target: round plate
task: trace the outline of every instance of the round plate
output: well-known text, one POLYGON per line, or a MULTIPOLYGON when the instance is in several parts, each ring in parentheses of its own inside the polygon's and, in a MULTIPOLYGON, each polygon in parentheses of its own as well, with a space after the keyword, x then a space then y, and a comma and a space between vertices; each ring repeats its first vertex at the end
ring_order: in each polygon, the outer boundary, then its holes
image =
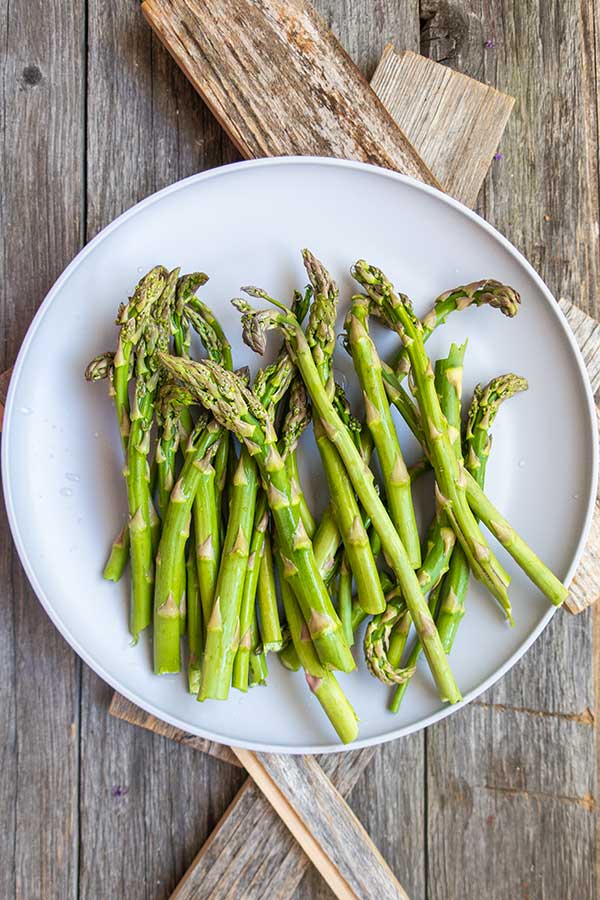
MULTIPOLYGON (((186 692, 185 676, 154 677, 148 636, 132 647, 127 629, 128 577, 117 585, 102 581, 101 572, 109 544, 126 513, 120 450, 113 408, 104 385, 87 385, 82 374, 89 358, 116 345, 115 312, 141 274, 157 263, 208 272, 211 280, 201 293, 221 319, 232 341, 236 365, 258 363, 241 341, 238 315, 229 302, 243 284, 259 284, 283 299, 306 282, 299 249, 308 246, 323 260, 341 285, 341 316, 355 287, 349 275, 350 266, 360 256, 382 267, 423 315, 441 290, 490 276, 513 285, 522 294, 522 310, 512 321, 489 308, 471 309, 453 316, 430 340, 431 356, 446 355, 450 342, 470 338, 465 363, 465 398, 477 382, 511 370, 528 378, 530 390, 506 404, 496 420, 486 491, 520 532, 563 580, 572 577, 589 527, 596 489, 595 417, 590 387, 574 340, 548 289, 522 256, 481 218, 441 193, 405 177, 362 164, 307 158, 288 158, 236 164, 186 179, 142 202, 106 228, 74 260, 49 293, 28 332, 15 368, 5 412, 2 457, 5 499, 16 547, 37 596, 64 637, 99 675, 145 710, 183 729, 223 743, 276 752, 321 752, 341 749, 326 718, 306 687, 303 674, 286 672, 274 657, 269 659, 269 685, 244 695, 232 690, 228 703, 198 702, 186 692)), ((471 587, 451 662, 466 703, 504 673, 538 636, 553 614, 547 602, 499 549, 499 558, 513 576, 510 592, 516 624, 508 628, 494 601, 478 584, 471 587)), ((339 677, 360 718, 360 746, 388 740, 423 727, 458 709, 441 706, 425 663, 421 664, 398 716, 385 709, 391 691, 366 673, 358 643, 359 672, 339 677)), ((311 435, 302 445, 303 482, 307 495, 321 508, 326 491, 311 435)), ((356 403, 355 380, 340 342, 335 365, 356 403)), ((398 339, 378 329, 377 338, 383 356, 394 351, 398 339)), ((432 483, 420 488, 422 519, 426 518, 432 483)), ((418 451, 402 426, 399 432, 409 460, 418 451)))

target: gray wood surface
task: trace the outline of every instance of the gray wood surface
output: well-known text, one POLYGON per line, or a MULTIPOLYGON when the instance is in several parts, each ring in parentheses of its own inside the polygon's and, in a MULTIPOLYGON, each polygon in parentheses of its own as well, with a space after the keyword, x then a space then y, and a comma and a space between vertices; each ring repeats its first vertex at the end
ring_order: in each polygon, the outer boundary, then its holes
MULTIPOLYGON (((481 700, 425 733, 379 748, 349 801, 412 898, 535 898, 593 900, 598 894, 596 775, 598 710, 593 649, 598 610, 574 618, 559 616, 518 666, 481 700)), ((0 782, 0 896, 10 898, 167 898, 241 784, 241 771, 108 716, 109 689, 79 663, 41 611, 21 571, 3 519, 1 556, 0 723, 2 730, 0 782)), ((143 23, 135 2, 16 4, 1 0, 4 141, 0 146, 3 180, 0 198, 3 325, 2 368, 12 363, 29 322, 45 292, 81 242, 142 196, 184 175, 235 158, 235 151, 143 23)), ((527 253, 554 291, 593 312, 598 291, 597 130, 594 100, 594 5, 591 0, 520 4, 490 0, 452 2, 450 19, 425 0, 423 50, 515 96, 517 103, 497 163, 480 198, 479 209, 527 253)), ((418 49, 417 3, 322 0, 317 5, 363 69, 370 74, 385 41, 418 49)), ((304 900, 330 897, 317 875, 306 875, 296 895, 304 900)))

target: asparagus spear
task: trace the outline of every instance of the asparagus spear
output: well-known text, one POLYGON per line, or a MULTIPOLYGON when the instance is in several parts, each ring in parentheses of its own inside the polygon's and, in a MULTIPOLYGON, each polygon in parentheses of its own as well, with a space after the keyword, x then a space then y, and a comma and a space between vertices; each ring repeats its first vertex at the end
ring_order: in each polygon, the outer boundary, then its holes
MULTIPOLYGON (((469 410, 465 440, 465 465, 482 489, 484 485, 486 466, 491 446, 489 431, 502 402, 517 393, 528 389, 526 380, 515 375, 509 374, 492 379, 485 389, 477 385, 469 410)), ((447 653, 451 650, 459 624, 463 617, 465 609, 464 604, 469 581, 469 570, 467 561, 463 554, 455 550, 452 557, 449 571, 442 585, 439 598, 438 629, 447 653)))
POLYGON ((275 581, 273 557, 270 534, 266 531, 265 536, 264 547, 260 567, 258 582, 257 597, 260 620, 260 630, 262 642, 265 653, 271 651, 279 651, 283 644, 279 614, 275 581))
POLYGON ((348 565, 345 553, 342 556, 339 576, 338 591, 338 614, 341 620, 346 640, 351 647, 354 642, 354 633, 352 627, 352 573, 348 565))
MULTIPOLYGON (((554 605, 561 605, 568 595, 568 591, 560 581, 537 556, 496 507, 492 504, 471 474, 463 468, 467 500, 473 513, 488 528, 511 555, 528 576, 554 605)), ((397 392, 401 387, 395 374, 389 369, 385 372, 386 388, 390 401, 395 404, 418 441, 425 445, 425 440, 417 411, 407 395, 402 396, 397 392)))
POLYGON ((427 450, 435 472, 437 504, 444 509, 463 548, 475 577, 486 585, 502 606, 508 619, 512 622, 510 602, 506 590, 508 579, 489 547, 472 513, 466 498, 464 470, 457 461, 452 449, 446 420, 442 413, 434 382, 434 373, 424 348, 423 327, 414 314, 409 300, 405 296, 396 294, 391 284, 381 271, 361 260, 353 268, 354 277, 366 290, 374 309, 401 338, 409 357, 427 450))
POLYGON ((194 543, 193 526, 186 550, 186 597, 188 632, 189 658, 188 667, 188 688, 190 693, 197 695, 200 686, 201 674, 201 666, 203 647, 203 628, 202 609, 199 588, 194 543))
POLYGON ((403 542, 413 568, 417 569, 421 562, 420 544, 411 492, 410 479, 402 454, 384 387, 379 356, 368 330, 369 304, 367 298, 355 297, 345 322, 348 345, 363 392, 366 411, 366 422, 374 442, 381 466, 391 518, 403 542))
MULTIPOLYGON (((520 301, 520 295, 510 287, 492 279, 485 279, 457 287, 440 295, 435 301, 433 307, 422 320, 422 329, 423 341, 427 340, 438 326, 445 323, 448 315, 456 310, 463 310, 472 305, 476 306, 487 305, 498 309, 508 317, 514 317, 518 312, 520 301)), ((391 367, 401 380, 410 370, 410 360, 406 349, 404 345, 399 351, 391 367)))
POLYGON ((308 401, 302 380, 295 376, 291 383, 288 394, 288 409, 281 430, 281 452, 284 459, 289 478, 295 490, 300 497, 300 512, 307 534, 312 538, 316 529, 316 524, 301 489, 297 461, 297 446, 301 435, 310 424, 310 413, 308 401))
POLYGON ((351 671, 355 664, 341 629, 341 625, 316 565, 312 545, 300 518, 298 504, 282 459, 276 445, 277 439, 272 420, 255 395, 246 388, 239 376, 228 372, 212 362, 194 363, 163 355, 163 364, 178 380, 187 385, 201 403, 226 427, 242 441, 259 466, 276 527, 279 544, 285 557, 284 575, 289 581, 300 604, 322 664, 327 667, 351 671))
POLYGON ((267 683, 268 669, 266 655, 260 643, 258 625, 255 605, 253 609, 251 632, 251 649, 249 661, 249 686, 263 685, 267 683))
MULTIPOLYGON (((403 683, 399 684, 394 693, 389 708, 391 712, 397 713, 399 709, 411 679, 406 679, 403 683)), ((412 669, 414 671, 423 648, 420 641, 416 640, 410 652, 405 664, 406 669, 412 669)), ((431 615, 435 618, 437 612, 441 582, 430 592, 428 604, 431 615)))
MULTIPOLYGON (((150 474, 148 459, 155 398, 159 376, 157 354, 168 347, 171 307, 174 298, 177 274, 173 272, 167 277, 163 290, 151 308, 145 307, 147 315, 135 353, 135 381, 133 405, 129 414, 130 426, 127 444, 127 460, 124 472, 128 493, 131 566, 130 631, 136 641, 140 632, 152 622, 152 601, 154 582, 154 561, 153 530, 156 520, 150 489, 150 474)), ((115 362, 115 386, 118 398, 119 384, 124 369, 116 364, 120 348, 124 347, 120 337, 115 362)), ((122 332, 129 328, 130 317, 122 327, 122 332)))
POLYGON ((160 542, 156 558, 156 584, 154 598, 154 670, 156 674, 179 672, 181 667, 180 640, 180 613, 183 584, 180 576, 183 569, 185 546, 189 533, 192 506, 199 482, 205 477, 211 477, 212 461, 223 432, 216 422, 203 419, 197 425, 188 441, 183 469, 172 491, 164 519, 160 542))
MULTIPOLYGON (((314 413, 321 419, 330 439, 338 451, 362 505, 379 535, 383 549, 397 577, 416 628, 424 644, 428 661, 442 699, 453 703, 460 701, 460 693, 453 677, 434 623, 403 545, 376 490, 371 473, 330 400, 319 376, 308 343, 297 321, 284 306, 275 301, 279 309, 256 311, 243 301, 233 301, 243 314, 244 340, 258 352, 264 351, 266 329, 277 328, 284 332, 298 368, 313 404, 314 413)), ((246 288, 248 294, 272 300, 262 290, 246 288)))
MULTIPOLYGON (((438 360, 435 367, 435 387, 439 397, 442 412, 446 419, 453 452, 458 460, 462 460, 461 436, 462 388, 462 373, 466 343, 459 347, 452 343, 448 357, 438 360)), ((460 555, 469 569, 461 545, 456 545, 455 536, 449 525, 445 511, 439 509, 429 529, 426 562, 430 560, 430 568, 425 570, 419 579, 425 594, 431 591, 429 607, 435 617, 438 606, 439 593, 437 589, 449 567, 453 558, 460 555)), ((390 707, 392 711, 397 712, 407 689, 409 678, 394 691, 390 707)), ((416 639, 406 666, 414 670, 423 648, 420 641, 416 639)), ((441 632, 440 637, 444 643, 441 632)))
MULTIPOLYGON (((355 579, 359 601, 368 613, 379 613, 385 608, 385 602, 369 541, 352 485, 338 452, 328 436, 321 422, 317 419, 314 423, 314 432, 327 480, 334 513, 344 545, 347 561, 355 579)), ((304 250, 303 255, 306 268, 313 286, 314 296, 309 315, 306 337, 319 378, 329 398, 333 399, 335 392, 332 370, 332 357, 335 346, 335 327, 338 291, 337 287, 324 267, 308 250, 304 250)))
MULTIPOLYGON (((387 604, 386 611, 380 616, 374 618, 366 630, 364 642, 365 657, 371 673, 387 684, 393 683, 396 674, 398 684, 403 685, 410 680, 422 648, 420 641, 416 642, 411 658, 411 664, 402 668, 400 664, 409 629, 408 617, 404 613, 404 605, 398 603, 397 592, 393 592, 386 597, 387 604)), ((436 388, 440 396, 441 409, 446 418, 453 445, 460 452, 461 403, 460 398, 463 360, 466 346, 458 347, 453 344, 448 358, 436 362, 436 388)), ((455 548, 455 536, 443 510, 439 510, 429 528, 426 541, 426 555, 422 566, 417 574, 424 596, 435 587, 449 568, 450 560, 455 548)), ((405 685, 402 689, 402 696, 406 689, 405 685)))
MULTIPOLYGON (((229 370, 233 369, 231 346, 222 327, 209 306, 199 299, 195 294, 198 284, 193 281, 186 287, 182 288, 183 296, 181 301, 184 305, 185 315, 194 329, 198 334, 209 357, 229 370)), ((215 495, 218 521, 221 522, 222 505, 225 489, 231 440, 223 440, 220 445, 214 462, 215 472, 215 495)), ((197 281, 202 278, 202 273, 196 273, 188 277, 197 281)))
POLYGON ((233 687, 242 691, 246 691, 248 687, 250 659, 252 648, 253 623, 255 618, 255 601, 257 592, 258 580, 265 543, 265 535, 268 525, 268 508, 265 493, 260 491, 256 502, 255 517, 245 578, 240 613, 240 642, 236 655, 233 668, 232 683, 233 687))
POLYGON ((234 662, 240 640, 240 612, 254 519, 258 479, 256 464, 243 446, 231 486, 228 522, 210 619, 207 624, 205 651, 199 700, 214 699, 225 700, 228 696, 234 662))
POLYGON ((323 666, 317 654, 309 631, 303 618, 301 610, 295 595, 283 573, 286 563, 284 558, 280 570, 282 575, 281 580, 282 598, 294 648, 305 673, 307 684, 321 705, 343 743, 349 743, 357 737, 358 731, 356 714, 344 694, 334 674, 323 666))

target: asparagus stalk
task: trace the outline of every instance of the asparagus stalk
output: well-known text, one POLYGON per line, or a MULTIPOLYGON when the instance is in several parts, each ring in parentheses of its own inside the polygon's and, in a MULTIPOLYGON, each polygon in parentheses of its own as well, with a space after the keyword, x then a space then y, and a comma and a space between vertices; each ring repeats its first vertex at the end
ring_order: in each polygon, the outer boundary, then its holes
MULTIPOLYGON (((184 314, 189 320, 194 329, 199 335, 209 357, 229 370, 233 369, 231 346, 222 327, 210 308, 194 294, 199 284, 192 281, 187 290, 183 290, 184 295, 181 301, 185 310, 184 314)), ((221 521, 223 497, 225 491, 231 440, 223 440, 219 446, 214 464, 215 470, 215 496, 218 521, 221 521)), ((188 278, 198 280, 202 278, 202 273, 196 273, 188 278)))
POLYGON ((283 604, 294 648, 304 671, 308 686, 321 705, 342 742, 349 743, 357 737, 358 731, 356 714, 343 692, 334 674, 323 667, 315 648, 294 592, 283 573, 286 563, 285 557, 281 562, 281 584, 283 604))
MULTIPOLYGON (((477 306, 487 305, 499 309, 501 313, 509 317, 514 317, 519 310, 520 298, 519 294, 510 287, 492 279, 486 279, 457 287, 440 295, 435 301, 433 307, 422 320, 422 329, 423 341, 427 340, 438 326, 445 323, 449 314, 457 310, 463 310, 472 305, 477 306)), ((392 369, 401 380, 408 372, 410 368, 410 360, 406 349, 404 345, 399 351, 392 365, 392 369)))
MULTIPOLYGON (((135 641, 139 634, 152 620, 152 601, 154 582, 154 555, 153 536, 156 540, 156 517, 150 490, 150 473, 148 461, 155 398, 158 382, 158 354, 168 346, 171 309, 175 293, 177 274, 176 270, 168 275, 161 295, 155 299, 153 307, 144 309, 149 318, 144 322, 142 333, 135 350, 135 375, 134 402, 129 414, 130 426, 127 444, 127 463, 124 471, 128 495, 131 575, 130 631, 135 641)), ((115 389, 122 374, 121 368, 117 368, 118 349, 115 358, 115 389)), ((122 327, 121 335, 129 327, 130 317, 122 327)), ((123 346, 120 335, 119 347, 123 346)))
POLYGON ((294 494, 283 460, 277 448, 277 439, 272 420, 255 395, 246 388, 239 376, 228 372, 211 362, 193 363, 163 355, 163 364, 177 379, 188 386, 202 404, 226 427, 238 436, 259 466, 277 531, 278 541, 285 558, 284 575, 289 581, 300 604, 323 666, 350 671, 356 666, 342 632, 341 625, 316 565, 312 544, 300 519, 297 498, 294 494))
POLYGON ((345 553, 343 553, 342 558, 339 576, 338 591, 338 614, 341 620, 346 640, 351 647, 354 642, 354 634, 352 626, 352 573, 349 567, 345 553))
MULTIPOLYGON (((334 513, 344 545, 347 561, 355 579, 359 601, 368 613, 379 613, 386 607, 375 562, 352 485, 338 452, 328 436, 322 424, 317 419, 314 423, 314 432, 327 480, 334 513)), ((333 400, 335 393, 332 371, 332 357, 335 346, 335 327, 338 291, 336 285, 322 265, 308 250, 303 250, 303 257, 314 291, 314 299, 310 309, 306 338, 320 380, 329 398, 333 400)))
POLYGON ((301 379, 294 377, 289 388, 288 399, 288 409, 282 427, 281 450, 289 477, 294 489, 301 498, 299 507, 302 520, 309 537, 313 538, 316 528, 316 524, 301 489, 296 450, 300 436, 308 426, 310 422, 310 413, 306 393, 301 379))
POLYGON ((113 542, 109 556, 103 571, 103 578, 110 581, 117 582, 121 579, 125 566, 129 557, 129 532, 128 525, 125 524, 113 542))
POLYGON ((257 597, 260 620, 260 630, 262 642, 265 653, 272 651, 276 652, 280 650, 283 644, 276 589, 271 538, 267 530, 265 536, 264 549, 260 567, 258 583, 257 597))
POLYGON ((268 675, 268 669, 266 655, 260 643, 258 625, 255 606, 253 606, 252 627, 252 638, 251 651, 249 661, 249 686, 253 686, 266 684, 268 675))
POLYGON ((228 697, 234 661, 240 642, 240 612, 254 519, 258 479, 256 465, 246 448, 242 447, 237 468, 231 485, 228 523, 226 532, 211 616, 207 624, 207 634, 199 700, 213 699, 224 700, 228 697))
MULTIPOLYGON (((265 349, 265 331, 270 328, 280 329, 284 332, 298 368, 312 401, 314 414, 319 417, 341 457, 362 505, 379 535, 383 549, 397 577, 416 628, 424 644, 428 661, 442 699, 453 703, 460 701, 460 693, 453 677, 436 628, 403 545, 376 490, 371 473, 334 407, 320 378, 309 347, 301 328, 290 312, 276 301, 279 310, 254 311, 245 301, 233 301, 243 314, 244 340, 259 353, 265 349)), ((259 289, 245 289, 252 296, 271 298, 259 289)))
MULTIPOLYGON (((435 367, 435 385, 440 401, 441 410, 447 421, 449 436, 453 452, 458 460, 462 460, 461 436, 462 388, 462 374, 466 343, 459 347, 452 343, 448 357, 438 360, 435 367)), ((439 593, 437 589, 451 564, 451 560, 458 556, 464 560, 468 570, 468 565, 461 546, 456 544, 454 533, 450 527, 444 510, 438 510, 429 530, 428 537, 428 547, 425 564, 419 578, 424 594, 431 591, 433 596, 428 606, 434 615, 438 607, 439 593)), ((397 713, 407 688, 409 679, 405 679, 404 683, 397 688, 392 699, 390 708, 397 713)), ((423 648, 420 640, 415 640, 407 666, 414 671, 423 648)), ((440 631, 440 637, 444 645, 443 637, 440 631)))
POLYGON ((232 683, 233 687, 242 691, 247 691, 249 680, 250 657, 252 652, 253 638, 253 626, 255 619, 255 602, 257 593, 258 581, 265 544, 265 536, 268 525, 268 508, 265 493, 260 491, 256 502, 255 517, 245 578, 240 613, 240 642, 236 655, 233 668, 232 683))
MULTIPOLYGON (((399 684, 394 693, 389 707, 391 712, 396 713, 398 712, 411 679, 406 679, 403 683, 399 684)), ((416 640, 406 661, 406 669, 414 671, 423 648, 421 642, 416 640)), ((435 619, 438 607, 439 593, 441 583, 437 583, 439 584, 431 591, 428 602, 430 613, 435 619)))
POLYGON ((202 420, 190 437, 186 451, 186 457, 180 476, 171 493, 170 501, 165 514, 159 547, 156 557, 156 583, 154 597, 154 670, 156 674, 179 672, 181 668, 180 633, 181 603, 183 594, 181 573, 184 569, 184 557, 185 545, 189 534, 192 504, 200 481, 212 467, 212 460, 223 431, 214 420, 206 424, 202 420))
POLYGON ((423 427, 425 442, 435 473, 438 505, 444 509, 461 544, 474 574, 499 601, 508 619, 512 622, 511 607, 506 588, 509 580, 489 547, 468 504, 466 497, 464 469, 459 464, 452 449, 447 423, 442 413, 434 382, 434 373, 424 348, 423 327, 414 314, 409 300, 405 296, 396 294, 391 284, 381 271, 361 260, 356 263, 353 271, 356 279, 366 290, 376 312, 383 317, 387 325, 399 334, 407 350, 423 427))
MULTIPOLYGON (((491 446, 491 439, 489 431, 502 402, 516 393, 527 389, 527 383, 525 379, 509 374, 494 379, 483 389, 479 385, 475 390, 469 411, 465 441, 465 464, 467 471, 471 473, 481 488, 484 486, 486 466, 491 446)), ((438 628, 447 654, 451 650, 459 624, 464 615, 465 601, 469 580, 469 569, 467 561, 463 554, 455 550, 450 565, 450 569, 440 591, 438 619, 438 628)))
POLYGON ((186 550, 186 597, 188 632, 189 658, 188 663, 188 688, 190 693, 197 695, 200 686, 201 674, 201 665, 203 649, 203 625, 202 612, 194 547, 193 528, 192 535, 186 550))
POLYGON ((381 363, 374 343, 368 331, 369 304, 367 298, 355 297, 345 322, 348 344, 364 396, 366 412, 366 423, 374 442, 380 462, 391 518, 403 542, 413 568, 417 569, 421 562, 420 544, 411 492, 410 477, 406 467, 392 418, 381 372, 381 363))

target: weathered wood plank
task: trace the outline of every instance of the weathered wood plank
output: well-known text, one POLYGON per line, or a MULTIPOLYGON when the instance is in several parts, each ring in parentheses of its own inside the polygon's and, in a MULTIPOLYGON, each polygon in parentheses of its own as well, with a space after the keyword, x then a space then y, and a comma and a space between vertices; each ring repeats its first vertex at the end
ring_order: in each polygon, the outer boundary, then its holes
POLYGON ((393 43, 398 50, 419 51, 420 36, 419 17, 419 0, 398 0, 374 3, 369 0, 315 0, 314 5, 364 76, 370 80, 377 67, 386 44, 393 43))
POLYGON ((596 812, 594 758, 596 752, 593 725, 559 717, 539 716, 512 710, 502 712, 472 704, 460 713, 460 729, 454 717, 428 731, 429 862, 428 895, 434 900, 451 897, 469 900, 490 895, 490 884, 494 900, 513 900, 517 898, 592 898, 597 896, 597 873, 593 862, 596 812))
MULTIPOLYGON (((591 611, 574 618, 560 613, 519 663, 496 686, 468 708, 427 731, 429 896, 479 898, 494 884, 494 899, 592 897, 598 894, 595 835, 597 827, 595 758, 597 751, 591 611)), ((496 162, 479 200, 479 211, 523 250, 556 294, 593 313, 598 287, 596 137, 588 132, 594 121, 589 114, 593 99, 584 71, 592 64, 587 36, 593 4, 568 1, 515 6, 502 0, 467 0, 460 4, 425 4, 439 15, 426 28, 432 54, 516 97, 516 105, 500 147, 504 157, 496 162)))
MULTIPOLYGON (((80 896, 87 898, 127 896, 131 900, 158 900, 168 896, 245 778, 240 771, 140 728, 132 728, 106 714, 112 691, 84 666, 82 690, 80 896)), ((197 96, 156 43, 136 4, 109 4, 89 0, 88 191, 87 237, 91 237, 124 209, 170 181, 231 159, 232 150, 197 96)))
POLYGON ((422 48, 432 59, 440 60, 515 97, 517 101, 501 146, 503 157, 494 167, 486 191, 485 213, 493 209, 493 223, 516 245, 543 276, 557 297, 565 297, 597 318, 599 266, 598 160, 596 149, 596 98, 594 50, 594 0, 555 0, 516 5, 510 0, 463 0, 451 3, 428 0, 420 5, 425 23, 422 48))
POLYGON ((200 751, 230 764, 241 767, 239 760, 229 747, 187 733, 149 714, 120 694, 115 692, 112 697, 108 711, 113 716, 141 728, 145 729, 196 750, 200 751))
POLYGON ((514 99, 488 86, 412 52, 397 53, 392 45, 387 45, 370 84, 403 132, 449 194, 469 206, 474 206, 514 104, 514 99), (473 154, 473 147, 478 147, 478 154, 473 154), (448 140, 453 152, 449 153, 448 140))
POLYGON ((238 748, 233 748, 239 759, 333 891, 342 900, 356 900, 373 895, 392 900, 407 900, 407 896, 363 827, 343 799, 314 757, 256 753, 238 748))
POLYGON ((434 185, 436 181, 308 0, 208 0, 200 4, 194 0, 145 0, 141 9, 152 27, 245 157, 305 154, 357 159, 392 168, 434 185))
MULTIPOLYGON (((308 859, 282 820, 273 810, 270 804, 252 779, 248 778, 208 840, 198 854, 172 896, 178 900, 190 900, 201 897, 205 900, 221 900, 238 896, 242 884, 245 900, 263 900, 267 884, 270 897, 290 898, 303 876, 311 867, 308 859)), ((344 796, 361 777, 376 751, 370 749, 320 757, 321 772, 344 796)), ((317 887, 318 895, 322 894, 320 883, 317 887)))
MULTIPOLYGON (((83 90, 79 73, 84 65, 83 45, 84 3, 78 0, 68 5, 51 0, 44 4, 0 3, 2 110, 0 217, 0 268, 3 338, 0 350, 0 370, 12 363, 32 317, 50 286, 81 244, 82 138, 83 90)), ((37 603, 14 550, 3 507, 0 516, 0 617, 0 808, 3 817, 0 838, 0 897, 77 897, 79 662, 37 603)))

